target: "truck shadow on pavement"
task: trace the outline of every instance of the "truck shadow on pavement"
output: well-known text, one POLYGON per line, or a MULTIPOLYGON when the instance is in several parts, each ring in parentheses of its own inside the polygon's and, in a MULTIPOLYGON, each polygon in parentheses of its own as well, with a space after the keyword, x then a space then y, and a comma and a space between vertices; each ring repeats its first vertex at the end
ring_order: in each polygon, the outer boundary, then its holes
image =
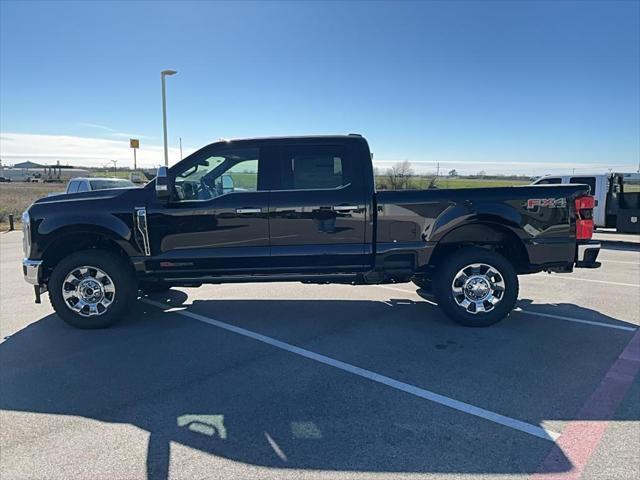
MULTIPOLYGON (((10 411, 79 416, 100 421, 134 425, 149 432, 146 463, 148 480, 169 478, 172 441, 237 462, 279 469, 302 469, 334 471, 499 474, 535 472, 554 444, 436 404, 185 317, 138 302, 129 318, 112 329, 92 331, 73 330, 53 315, 42 318, 0 344, 1 409, 10 411)), ((629 340, 629 332, 610 331, 604 343, 601 331, 558 322, 514 316, 488 330, 458 327, 425 302, 398 299, 390 302, 351 300, 194 300, 188 310, 215 318, 485 408, 535 424, 572 419, 629 340)), ((173 289, 168 296, 151 297, 175 309, 185 308, 187 294, 173 289)), ((575 316, 619 324, 628 324, 584 308, 573 306, 575 316)), ((214 460, 201 471, 195 465, 192 476, 218 478, 214 460)), ((38 438, 42 433, 32 418, 33 427, 21 426, 21 437, 38 438)), ((82 449, 83 441, 100 444, 100 439, 83 439, 73 430, 68 441, 82 449)), ((638 420, 637 409, 626 409, 617 420, 638 420)), ((573 465, 565 458, 556 465, 556 471, 569 471, 573 465)), ((100 471, 100 465, 84 465, 78 472, 100 471)), ((13 453, 29 446, 13 445, 7 438, 13 453)))

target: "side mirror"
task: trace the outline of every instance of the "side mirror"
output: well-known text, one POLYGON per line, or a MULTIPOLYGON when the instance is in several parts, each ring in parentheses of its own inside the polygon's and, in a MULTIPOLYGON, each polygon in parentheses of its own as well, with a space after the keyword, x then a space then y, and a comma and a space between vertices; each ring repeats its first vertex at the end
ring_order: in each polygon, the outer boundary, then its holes
POLYGON ((234 183, 233 179, 230 175, 226 174, 225 174, 221 176, 222 187, 223 193, 228 193, 233 192, 234 188, 234 183))
POLYGON ((169 199, 170 192, 168 182, 168 170, 166 166, 162 166, 158 168, 155 180, 156 181, 155 186, 156 197, 160 200, 165 201, 169 199))

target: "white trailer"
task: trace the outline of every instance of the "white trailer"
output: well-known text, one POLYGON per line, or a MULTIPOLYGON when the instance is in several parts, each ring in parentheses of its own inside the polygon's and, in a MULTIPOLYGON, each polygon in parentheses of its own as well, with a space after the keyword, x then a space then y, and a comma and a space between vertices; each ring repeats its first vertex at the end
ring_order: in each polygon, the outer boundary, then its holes
POLYGON ((640 173, 607 173, 594 175, 547 175, 536 180, 532 185, 558 184, 585 184, 589 186, 596 202, 596 206, 593 212, 595 227, 616 228, 619 232, 632 233, 640 233, 640 173))

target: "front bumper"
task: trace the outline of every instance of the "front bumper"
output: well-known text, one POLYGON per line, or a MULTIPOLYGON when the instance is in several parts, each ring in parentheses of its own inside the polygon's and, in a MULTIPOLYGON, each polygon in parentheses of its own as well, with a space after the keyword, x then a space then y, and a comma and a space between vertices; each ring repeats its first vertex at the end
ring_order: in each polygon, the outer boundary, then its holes
POLYGON ((591 240, 585 243, 578 244, 576 250, 576 257, 575 266, 578 268, 597 268, 601 266, 601 262, 597 262, 597 258, 601 248, 600 242, 591 240))
POLYGON ((25 281, 33 285, 39 285, 41 280, 42 260, 33 260, 26 258, 23 261, 23 273, 25 281))

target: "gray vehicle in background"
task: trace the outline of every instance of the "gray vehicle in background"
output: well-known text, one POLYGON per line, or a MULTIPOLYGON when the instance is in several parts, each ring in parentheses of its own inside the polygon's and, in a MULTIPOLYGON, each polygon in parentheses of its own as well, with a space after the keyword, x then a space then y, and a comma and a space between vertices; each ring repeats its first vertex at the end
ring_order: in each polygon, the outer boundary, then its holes
POLYGON ((126 188, 137 187, 132 181, 126 179, 97 177, 95 178, 75 178, 69 181, 66 191, 67 194, 72 193, 85 192, 89 191, 119 188, 126 188))

